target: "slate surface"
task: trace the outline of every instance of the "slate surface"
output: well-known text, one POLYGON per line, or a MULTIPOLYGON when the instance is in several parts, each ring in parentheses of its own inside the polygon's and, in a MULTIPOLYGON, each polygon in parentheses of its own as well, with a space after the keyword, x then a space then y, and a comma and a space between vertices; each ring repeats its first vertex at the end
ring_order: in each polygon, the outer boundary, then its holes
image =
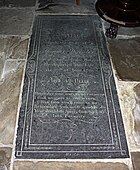
POLYGON ((115 85, 105 39, 103 34, 101 22, 98 16, 37 16, 34 24, 27 64, 22 99, 22 104, 20 110, 16 144, 16 158, 27 159, 81 159, 104 158, 124 158, 129 157, 122 119, 115 85))

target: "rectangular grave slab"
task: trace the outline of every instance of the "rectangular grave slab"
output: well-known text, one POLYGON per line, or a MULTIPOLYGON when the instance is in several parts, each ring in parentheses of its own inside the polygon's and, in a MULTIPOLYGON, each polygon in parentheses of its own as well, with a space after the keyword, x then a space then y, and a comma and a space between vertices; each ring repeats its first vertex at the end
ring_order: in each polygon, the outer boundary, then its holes
POLYGON ((120 108, 118 100, 117 93, 105 39, 102 28, 101 22, 98 16, 37 16, 34 23, 33 32, 30 45, 23 89, 22 102, 20 110, 17 134, 15 156, 19 159, 81 159, 112 158, 128 158, 129 156, 120 108))

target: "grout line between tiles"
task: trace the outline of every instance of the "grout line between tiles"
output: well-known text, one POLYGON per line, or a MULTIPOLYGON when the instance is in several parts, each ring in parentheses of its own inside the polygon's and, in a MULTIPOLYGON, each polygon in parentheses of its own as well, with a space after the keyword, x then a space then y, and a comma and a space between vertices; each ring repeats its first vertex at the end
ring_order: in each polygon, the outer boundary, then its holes
POLYGON ((2 6, 4 7, 0 7, 0 10, 23 10, 30 9, 35 10, 35 6, 27 7, 17 7, 19 6, 15 7, 6 7, 2 6))
POLYGON ((7 148, 5 147, 9 148, 13 148, 13 144, 0 144, 0 148, 7 148))

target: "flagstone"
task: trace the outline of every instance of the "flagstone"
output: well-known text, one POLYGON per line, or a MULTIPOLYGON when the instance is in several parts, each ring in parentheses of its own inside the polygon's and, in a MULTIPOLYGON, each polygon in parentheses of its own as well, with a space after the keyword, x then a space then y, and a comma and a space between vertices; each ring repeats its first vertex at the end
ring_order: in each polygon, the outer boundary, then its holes
POLYGON ((18 9, 14 8, 12 9, 0 9, 0 27, 0 35, 30 35, 31 33, 31 29, 32 25, 33 17, 34 10, 32 8, 24 9, 18 9))
POLYGON ((139 170, 140 168, 140 152, 132 152, 131 155, 132 155, 132 159, 134 170, 139 170))
POLYGON ((3 69, 4 65, 6 56, 5 55, 5 49, 6 39, 1 38, 0 41, 0 79, 3 71, 3 69))
POLYGON ((134 125, 134 138, 137 146, 138 145, 140 148, 140 84, 138 84, 138 85, 134 87, 135 97, 136 103, 135 101, 135 106, 133 110, 134 122, 135 120, 134 125))
POLYGON ((5 54, 7 59, 25 59, 27 53, 28 45, 28 38, 26 37, 17 37, 11 36, 13 37, 8 37, 7 40, 7 42, 5 46, 6 47, 5 52, 6 50, 6 54, 5 54))
POLYGON ((6 148, 5 146, 4 148, 0 148, 0 170, 9 170, 10 166, 11 158, 12 149, 10 148, 6 148))
POLYGON ((0 6, 3 7, 28 7, 35 6, 36 0, 1 0, 0 2, 0 6))
POLYGON ((140 38, 135 38, 133 39, 122 39, 108 40, 110 53, 111 54, 111 58, 113 63, 113 65, 117 73, 118 78, 125 81, 140 81, 140 38))
POLYGON ((1 105, 0 106, 0 144, 13 144, 13 140, 14 136, 16 119, 18 107, 18 105, 20 90, 22 76, 24 64, 24 61, 7 61, 4 68, 2 81, 0 83, 0 96, 1 94, 0 101, 1 105))
POLYGON ((120 100, 120 104, 122 112, 123 119, 125 127, 125 129, 127 136, 129 144, 129 145, 131 149, 135 147, 136 145, 133 134, 134 132, 134 123, 133 110, 135 106, 135 94, 133 88, 138 84, 134 83, 129 83, 121 81, 117 81, 118 91, 118 95, 120 100))
POLYGON ((128 166, 126 164, 122 163, 105 163, 101 162, 93 163, 74 163, 54 162, 36 162, 38 163, 30 162, 25 162, 16 161, 14 164, 14 168, 13 170, 44 170, 129 170, 128 166))
POLYGON ((28 41, 29 41, 28 37, 21 37, 15 36, 17 37, 12 36, 8 37, 0 38, 0 80, 2 77, 4 66, 5 64, 7 59, 25 59, 27 55, 28 45, 28 41))

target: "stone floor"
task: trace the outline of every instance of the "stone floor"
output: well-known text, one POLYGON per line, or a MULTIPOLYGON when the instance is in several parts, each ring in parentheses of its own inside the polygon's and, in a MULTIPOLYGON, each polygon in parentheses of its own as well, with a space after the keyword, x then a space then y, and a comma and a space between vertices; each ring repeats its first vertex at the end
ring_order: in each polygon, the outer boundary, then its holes
MULTIPOLYGON (((120 28, 118 37, 114 40, 107 40, 108 47, 110 52, 111 60, 116 82, 125 127, 131 158, 122 160, 121 159, 107 160, 92 160, 88 162, 84 161, 82 163, 78 162, 48 162, 44 160, 14 160, 15 136, 19 107, 21 100, 21 95, 25 68, 31 32, 34 18, 36 14, 35 9, 36 4, 35 0, 27 1, 29 0, 0 0, 0 40, 0 123, 0 170, 103 170, 140 170, 140 28, 120 28)), ((107 28, 107 23, 103 22, 104 28, 107 28)))

